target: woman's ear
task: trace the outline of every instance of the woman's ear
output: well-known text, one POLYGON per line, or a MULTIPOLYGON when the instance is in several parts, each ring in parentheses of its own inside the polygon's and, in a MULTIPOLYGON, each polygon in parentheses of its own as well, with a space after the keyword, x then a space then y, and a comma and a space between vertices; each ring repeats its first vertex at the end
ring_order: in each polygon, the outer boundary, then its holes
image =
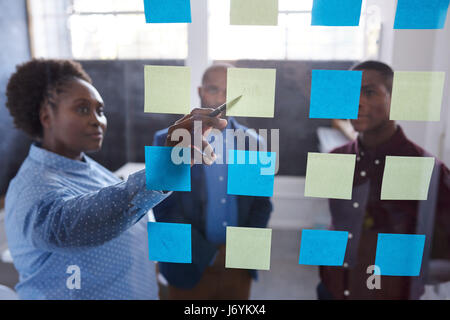
POLYGON ((44 129, 49 129, 51 126, 52 115, 52 111, 50 105, 45 101, 42 105, 40 111, 39 116, 41 124, 44 129))

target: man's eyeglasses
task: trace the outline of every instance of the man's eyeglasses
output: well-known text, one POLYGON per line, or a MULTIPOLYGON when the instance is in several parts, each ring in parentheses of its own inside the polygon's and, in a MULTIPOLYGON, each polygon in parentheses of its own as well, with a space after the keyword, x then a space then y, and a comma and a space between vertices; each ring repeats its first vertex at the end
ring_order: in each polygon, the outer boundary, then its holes
POLYGON ((226 88, 225 90, 221 90, 215 86, 207 86, 205 87, 204 88, 204 89, 207 93, 212 95, 216 95, 222 92, 225 94, 226 94, 226 88))

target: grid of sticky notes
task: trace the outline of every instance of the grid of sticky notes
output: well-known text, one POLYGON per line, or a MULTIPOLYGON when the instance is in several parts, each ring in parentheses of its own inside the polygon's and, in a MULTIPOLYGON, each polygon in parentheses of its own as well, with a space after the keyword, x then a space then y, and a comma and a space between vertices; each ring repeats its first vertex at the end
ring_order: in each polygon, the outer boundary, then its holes
MULTIPOLYGON (((394 72, 390 120, 423 121, 439 121, 445 82, 445 72, 394 72)), ((362 75, 362 71, 312 70, 309 118, 323 119, 356 119, 358 114, 362 75)), ((227 116, 258 117, 274 118, 276 69, 229 68, 227 78, 227 102, 241 95, 243 97, 227 111, 227 116)), ((305 189, 305 197, 313 197, 350 200, 352 194, 356 155, 308 153, 305 189)), ((177 114, 185 114, 190 112, 190 69, 186 67, 164 66, 145 66, 145 112, 177 114)), ((426 200, 435 162, 433 157, 411 157, 387 156, 384 167, 380 200, 426 200)), ((394 234, 379 233, 375 261, 381 276, 418 276, 420 272, 426 235, 394 234)), ((255 151, 229 150, 228 179, 227 193, 236 195, 259 196, 273 196, 274 168, 267 161, 263 161, 263 154, 255 151)), ((271 229, 261 228, 227 227, 226 234, 226 268, 270 270, 271 229)), ((149 260, 178 263, 191 263, 191 226, 187 224, 165 223, 148 223, 149 260)), ((349 233, 345 231, 323 230, 302 230, 298 264, 302 265, 341 266, 344 260, 349 233)), ((173 147, 145 147, 147 189, 159 190, 190 191, 190 165, 172 163, 173 147)), ((450 0, 398 0, 394 25, 394 29, 443 29, 445 24, 450 0)), ((362 0, 313 0, 311 26, 357 27, 360 22, 362 0)), ((230 0, 230 25, 247 25, 276 26, 278 22, 278 0, 230 0)), ((191 23, 190 0, 144 0, 146 23, 191 23)), ((191 152, 187 148, 175 152, 191 152)))

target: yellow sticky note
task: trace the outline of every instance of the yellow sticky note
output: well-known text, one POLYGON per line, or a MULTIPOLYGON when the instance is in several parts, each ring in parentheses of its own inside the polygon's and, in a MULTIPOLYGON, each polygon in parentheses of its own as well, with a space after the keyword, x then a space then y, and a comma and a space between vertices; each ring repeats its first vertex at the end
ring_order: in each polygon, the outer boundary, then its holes
POLYGON ((345 199, 350 200, 352 197, 352 193, 354 173, 356 162, 356 154, 335 154, 313 153, 308 153, 307 164, 305 187, 304 197, 332 198, 335 199, 345 199))
POLYGON ((434 157, 408 157, 386 156, 386 160, 381 190, 381 200, 426 200, 428 195, 428 191, 435 162, 434 157))
POLYGON ((278 23, 278 0, 231 0, 230 9, 230 25, 257 25, 276 26, 278 23))
POLYGON ((153 113, 178 114, 188 114, 190 111, 190 93, 191 73, 189 67, 167 66, 145 66, 144 70, 145 74, 145 107, 143 111, 153 113))
POLYGON ((394 74, 392 94, 390 116, 390 120, 428 121, 439 121, 444 89, 445 76, 445 72, 395 72, 394 74))
POLYGON ((255 228, 233 227, 227 227, 226 232, 226 255, 225 268, 232 268, 265 270, 270 270, 271 239, 272 230, 267 228, 255 228))
POLYGON ((243 96, 225 112, 227 116, 262 117, 273 118, 274 114, 276 75, 276 69, 262 69, 240 68, 229 68, 227 72, 227 102, 241 95, 243 96))

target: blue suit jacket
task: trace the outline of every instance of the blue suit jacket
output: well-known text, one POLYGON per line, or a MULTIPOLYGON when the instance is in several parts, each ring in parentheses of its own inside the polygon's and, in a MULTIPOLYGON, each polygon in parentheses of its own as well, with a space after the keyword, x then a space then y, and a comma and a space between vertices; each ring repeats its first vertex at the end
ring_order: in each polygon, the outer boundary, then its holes
MULTIPOLYGON (((192 288, 199 282, 205 269, 210 263, 217 251, 217 246, 206 239, 206 208, 207 198, 206 185, 204 177, 203 165, 193 165, 191 173, 191 192, 175 192, 164 201, 153 208, 156 221, 162 222, 185 223, 191 224, 192 236, 192 264, 186 264, 159 262, 159 270, 171 285, 179 288, 183 288, 187 289, 192 288)), ((268 197, 237 196, 238 210, 238 226, 243 227, 258 227, 262 228, 266 227, 272 210, 272 203, 268 197)), ((153 145, 161 146, 165 144, 168 129, 164 129, 157 132, 154 137, 153 145)), ((240 125, 234 118, 229 118, 232 128, 247 130, 245 126, 240 125)), ((256 270, 249 270, 251 275, 255 280, 257 277, 256 270)), ((246 139, 246 148, 248 148, 248 139, 246 139)), ((253 138, 260 139, 256 134, 253 138)))

